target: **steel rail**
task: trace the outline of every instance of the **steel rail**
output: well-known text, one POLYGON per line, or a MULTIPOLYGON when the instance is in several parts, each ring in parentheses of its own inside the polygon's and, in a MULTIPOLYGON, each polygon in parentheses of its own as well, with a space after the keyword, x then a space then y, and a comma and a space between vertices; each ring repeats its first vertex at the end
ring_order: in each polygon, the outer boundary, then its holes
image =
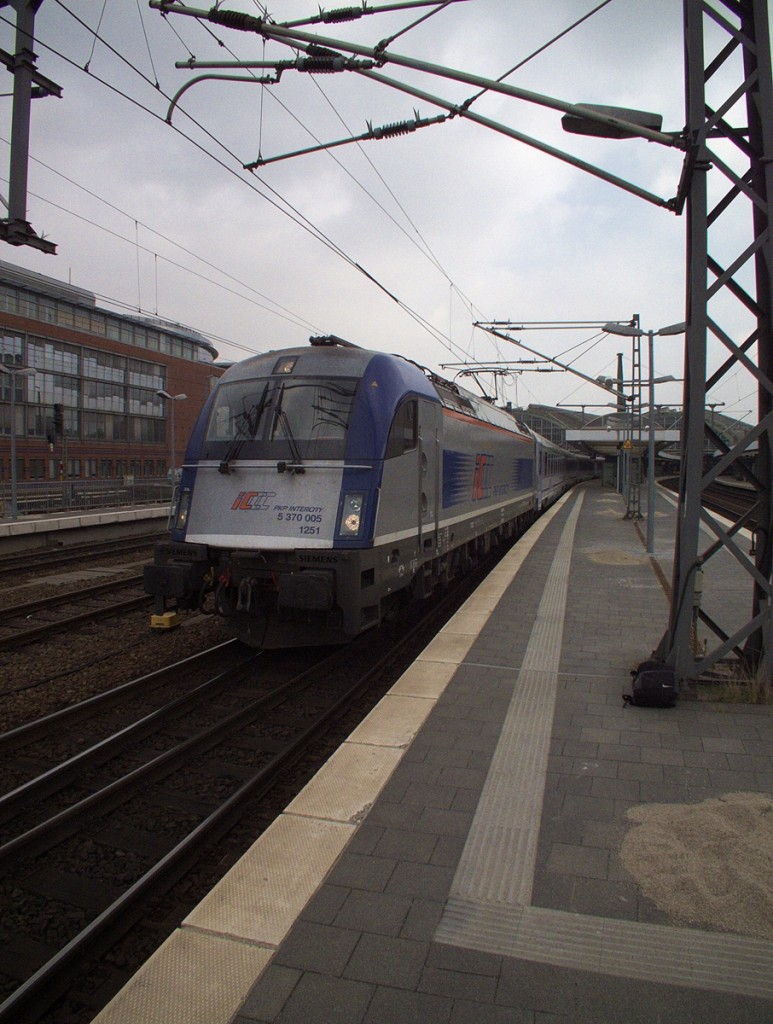
MULTIPOLYGON (((200 852, 218 833, 222 834, 237 821, 243 804, 248 800, 264 796, 278 780, 280 773, 301 757, 330 721, 342 715, 374 678, 398 658, 420 632, 446 613, 449 604, 460 599, 457 588, 434 605, 427 616, 413 626, 390 651, 375 663, 320 716, 295 737, 291 744, 271 758, 253 777, 242 784, 235 792, 76 936, 0 1005, 0 1024, 35 1024, 39 1018, 69 987, 68 971, 76 964, 101 952, 132 927, 142 914, 144 906, 151 897, 169 889, 198 858, 200 852)), ((474 589, 483 573, 476 572, 462 580, 460 589, 474 589)), ((348 648, 326 660, 327 666, 337 657, 348 658, 348 648)), ((319 670, 319 665, 299 675, 298 679, 319 670)))
POLYGON ((143 582, 143 575, 135 575, 130 577, 104 582, 80 589, 57 594, 16 605, 0 608, 0 624, 5 620, 23 617, 37 611, 53 608, 63 604, 72 603, 128 586, 136 586, 143 582))
MULTIPOLYGON (((238 680, 262 652, 254 651, 251 657, 240 665, 229 668, 108 737, 98 742, 0 797, 0 822, 7 821, 18 813, 33 799, 42 799, 63 788, 79 776, 85 770, 101 764, 122 752, 128 744, 145 738, 164 726, 178 714, 227 684, 238 680)), ((83 802, 94 801, 92 809, 98 810, 98 791, 83 802)), ((183 744, 156 759, 157 761, 185 748, 183 744)), ((75 804, 68 807, 68 813, 76 813, 81 805, 75 804)), ((0 846, 0 862, 6 854, 6 846, 0 846)), ((152 763, 137 771, 137 775, 150 767, 152 763)), ((126 783, 128 777, 120 781, 126 783)))
POLYGON ((123 612, 145 607, 154 599, 148 595, 144 595, 98 608, 94 608, 87 611, 52 622, 25 630, 21 630, 0 639, 0 650, 24 645, 77 625, 89 622, 93 622, 112 617, 123 612))
POLYGON ((198 663, 215 654, 223 652, 241 643, 236 639, 229 639, 188 657, 112 688, 8 731, 0 735, 0 755, 44 737, 49 737, 53 730, 65 723, 71 725, 101 712, 118 703, 134 691, 163 683, 166 676, 171 676, 184 666, 192 668, 198 663))

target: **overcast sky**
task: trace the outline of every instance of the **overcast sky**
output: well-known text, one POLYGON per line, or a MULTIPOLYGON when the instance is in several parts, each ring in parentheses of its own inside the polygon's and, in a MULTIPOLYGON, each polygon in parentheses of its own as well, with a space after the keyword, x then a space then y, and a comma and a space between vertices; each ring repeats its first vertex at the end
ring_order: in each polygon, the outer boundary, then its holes
MULTIPOLYGON (((167 125, 170 98, 201 71, 175 69, 175 60, 292 61, 294 51, 258 36, 150 9, 146 0, 43 0, 36 19, 38 70, 62 86, 63 96, 33 102, 28 218, 34 229, 57 244, 58 255, 2 245, 1 259, 93 291, 101 304, 184 323, 212 338, 225 359, 305 343, 310 334, 331 333, 373 349, 401 353, 451 377, 458 371, 447 363, 532 358, 531 354, 473 327, 474 321, 590 322, 582 328, 515 331, 514 336, 594 377, 614 374, 617 352, 624 352, 630 374, 630 341, 601 335, 595 325, 639 315, 646 330, 684 320, 684 219, 493 130, 457 116, 396 138, 349 145, 269 164, 250 174, 242 164, 361 134, 368 128, 443 114, 443 108, 352 72, 314 76, 286 69, 277 85, 203 80, 185 92, 167 125)), ((496 80, 520 63, 506 83, 571 102, 601 103, 659 112, 666 130, 681 130, 685 119, 681 2, 661 0, 460 0, 404 32, 432 8, 416 8, 306 29, 322 36, 372 46, 391 37, 389 52, 496 80)), ((581 157, 665 199, 677 193, 681 154, 647 141, 587 139, 565 134, 558 112, 488 91, 471 105, 471 111, 581 157)), ((568 373, 538 373, 521 363, 523 373, 499 384, 499 396, 518 404, 605 403, 608 395, 568 373)), ((388 64, 378 73, 450 103, 461 103, 479 91, 472 86, 388 64)), ((756 405, 749 377, 739 371, 711 396, 739 418, 756 405)), ((268 0, 268 13, 276 23, 312 17, 320 10, 314 0, 268 0)), ((682 377, 681 337, 657 340, 656 373, 682 377)), ((7 194, 11 99, 2 98, 2 192, 7 194)), ((0 11, 0 47, 15 51, 12 10, 0 11)), ((222 6, 258 17, 265 8, 254 0, 230 0, 222 6)), ((657 402, 680 403, 680 383, 659 386, 657 402)), ((266 76, 272 69, 211 73, 266 76)))

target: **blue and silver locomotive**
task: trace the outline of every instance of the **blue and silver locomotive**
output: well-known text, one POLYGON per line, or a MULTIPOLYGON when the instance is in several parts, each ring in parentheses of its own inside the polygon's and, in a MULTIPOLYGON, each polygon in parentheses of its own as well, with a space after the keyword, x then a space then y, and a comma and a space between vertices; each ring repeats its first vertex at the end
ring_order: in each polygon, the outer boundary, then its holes
POLYGON ((575 458, 526 429, 509 413, 399 356, 377 353, 330 338, 318 338, 309 347, 267 352, 232 366, 217 383, 196 424, 187 449, 169 540, 157 544, 154 564, 145 567, 145 586, 159 613, 214 604, 214 611, 228 619, 232 633, 252 646, 271 647, 341 643, 376 625, 408 598, 429 596, 437 586, 473 565, 492 543, 521 533, 541 509, 592 469, 592 461, 575 458))

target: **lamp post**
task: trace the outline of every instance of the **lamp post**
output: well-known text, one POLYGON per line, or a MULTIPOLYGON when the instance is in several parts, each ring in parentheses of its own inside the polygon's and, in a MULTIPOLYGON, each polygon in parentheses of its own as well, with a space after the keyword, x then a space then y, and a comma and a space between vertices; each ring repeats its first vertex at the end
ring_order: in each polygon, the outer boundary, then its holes
POLYGON ((657 331, 650 330, 646 331, 628 324, 608 323, 604 325, 604 330, 611 334, 623 336, 646 336, 648 340, 649 364, 648 459, 647 488, 648 501, 647 518, 647 552, 653 555, 655 536, 655 447, 654 438, 655 384, 676 380, 670 375, 658 378, 654 377, 654 336, 673 336, 682 334, 686 331, 687 323, 681 322, 662 328, 657 331))
POLYGON ((0 372, 10 376, 10 407, 11 429, 10 433, 11 447, 11 519, 15 521, 18 517, 17 494, 16 436, 15 406, 16 378, 34 376, 35 370, 29 367, 23 368, 13 367, 0 363, 0 372))
POLYGON ((175 464, 176 460, 175 445, 175 401, 187 400, 187 395, 183 393, 172 395, 168 392, 164 390, 159 390, 155 393, 160 397, 165 399, 170 403, 169 407, 170 411, 170 459, 171 465, 170 469, 172 485, 174 489, 175 481, 175 464))

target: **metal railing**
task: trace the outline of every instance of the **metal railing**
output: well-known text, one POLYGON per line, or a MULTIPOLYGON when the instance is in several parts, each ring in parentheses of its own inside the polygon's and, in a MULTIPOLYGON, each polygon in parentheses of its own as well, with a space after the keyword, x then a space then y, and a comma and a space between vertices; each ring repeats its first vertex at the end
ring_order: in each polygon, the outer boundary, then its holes
MULTIPOLYGON (((17 481, 17 512, 20 517, 152 504, 171 505, 173 484, 168 478, 138 478, 128 476, 120 479, 72 479, 61 481, 17 481)), ((0 518, 9 518, 11 514, 11 481, 0 481, 0 518)))

